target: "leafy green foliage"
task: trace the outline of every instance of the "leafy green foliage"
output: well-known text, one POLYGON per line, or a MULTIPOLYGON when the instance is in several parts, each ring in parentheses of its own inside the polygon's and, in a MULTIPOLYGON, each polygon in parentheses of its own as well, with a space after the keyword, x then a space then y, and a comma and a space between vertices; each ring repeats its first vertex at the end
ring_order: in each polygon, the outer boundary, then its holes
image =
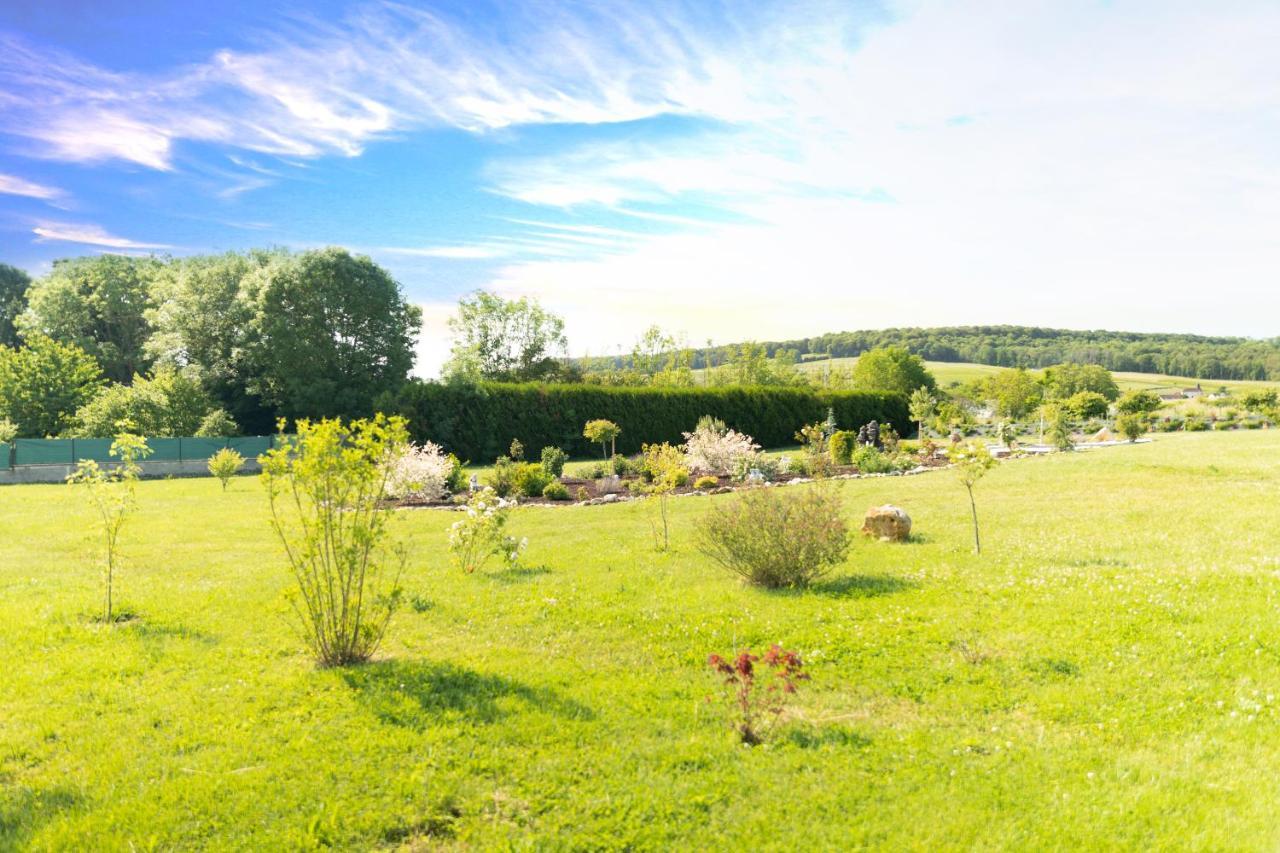
POLYGON ((239 434, 239 427, 227 411, 221 408, 217 408, 209 411, 201 420, 194 434, 198 437, 232 437, 239 434))
POLYGON ((1275 408, 1277 404, 1278 394, 1275 389, 1261 389, 1247 392, 1242 396, 1241 403, 1248 412, 1265 412, 1275 408))
POLYGON ((557 446, 577 457, 592 454, 591 440, 582 435, 584 418, 608 419, 623 428, 616 445, 622 453, 636 453, 644 443, 682 443, 684 433, 709 411, 766 447, 790 444, 793 434, 803 423, 824 420, 828 406, 834 408, 840 423, 890 422, 902 431, 910 428, 905 398, 900 395, 856 392, 819 392, 787 388, 702 388, 606 387, 590 385, 481 385, 477 387, 410 381, 396 397, 383 398, 377 408, 406 415, 418 441, 434 440, 466 459, 493 458, 504 450, 514 434, 528 447, 557 446))
POLYGON ((109 380, 126 383, 151 365, 143 347, 152 329, 146 316, 153 303, 152 287, 163 268, 156 259, 104 254, 95 256, 55 261, 51 272, 31 285, 27 294, 28 306, 16 323, 25 340, 44 335, 62 343, 74 345, 93 357, 109 380))
POLYGON ((541 465, 544 470, 554 478, 558 478, 563 475, 568 456, 565 452, 557 447, 544 447, 541 452, 541 465))
POLYGON ((925 424, 936 417, 938 402, 928 387, 920 385, 911 394, 908 401, 910 418, 917 423, 917 436, 923 439, 925 424))
POLYGON ((935 379, 925 366, 923 359, 901 347, 891 346, 871 350, 860 355, 853 369, 852 379, 856 388, 866 391, 891 392, 908 395, 922 387, 932 391, 936 386, 935 379))
POLYGON ((1121 414, 1148 414, 1156 411, 1161 408, 1162 402, 1159 396, 1154 392, 1145 390, 1137 390, 1126 393, 1117 400, 1117 411, 1121 414))
POLYGON ((651 533, 652 531, 655 550, 664 551, 670 547, 669 518, 669 497, 674 490, 687 484, 689 476, 684 453, 678 448, 666 443, 644 445, 639 466, 642 477, 635 483, 636 491, 649 499, 651 533))
MULTIPOLYGON (((132 385, 119 384, 108 386, 75 413, 74 426, 67 432, 74 437, 101 437, 115 434, 120 423, 127 423, 130 429, 142 434, 154 437, 188 436, 200 434, 206 419, 218 409, 199 381, 189 374, 165 366, 156 370, 152 377, 137 376, 132 385)), ((224 426, 230 430, 216 433, 219 437, 237 433, 233 422, 224 426)))
POLYGON ((221 482, 222 490, 226 490, 231 479, 242 470, 246 460, 241 454, 230 448, 223 448, 211 456, 208 461, 207 467, 211 475, 217 478, 221 482))
POLYGON ((815 485, 806 487, 749 489, 732 500, 718 503, 701 519, 698 529, 698 544, 703 553, 751 584, 768 588, 807 587, 845 559, 850 545, 850 534, 843 516, 840 494, 836 489, 815 485))
POLYGON ((394 514, 383 501, 392 464, 409 441, 403 420, 380 415, 371 420, 358 420, 345 424, 336 419, 296 421, 296 437, 282 436, 278 445, 262 456, 262 480, 267 492, 272 526, 284 547, 297 588, 291 601, 305 640, 316 661, 323 666, 341 666, 366 661, 376 652, 399 598, 399 577, 407 558, 407 550, 389 540, 389 525, 394 514))
POLYGON ((852 453, 850 462, 863 474, 873 474, 886 473, 894 469, 893 463, 890 457, 872 445, 860 445, 852 453))
POLYGON ((717 477, 707 475, 698 477, 694 482, 694 488, 701 491, 709 490, 718 487, 719 481, 717 477))
POLYGON ((1102 418, 1107 416, 1109 409, 1107 398, 1101 394, 1093 391, 1081 391, 1074 394, 1063 402, 1064 408, 1073 416, 1080 419, 1102 418))
MULTIPOLYGON (((21 437, 43 437, 57 435, 69 427, 77 410, 95 396, 101 386, 101 375, 96 360, 74 345, 59 343, 43 336, 31 336, 24 347, 16 348, 0 347, 0 415, 18 424, 21 437)), ((103 435, 111 435, 118 431, 114 428, 103 435)))
POLYGON ((709 371, 712 385, 723 386, 756 387, 789 387, 804 386, 808 384, 807 378, 797 367, 797 356, 793 351, 779 350, 772 354, 763 346, 750 341, 728 348, 724 352, 723 363, 709 371))
POLYGON ((462 518, 450 525, 449 550, 455 566, 469 575, 483 567, 492 556, 499 556, 510 569, 516 567, 527 544, 527 538, 518 541, 505 532, 513 506, 489 489, 484 489, 472 495, 465 508, 462 518))
POLYGON ((982 384, 982 391, 994 404, 996 413, 1004 417, 1020 419, 1025 417, 1038 406, 1042 398, 1043 386, 1025 369, 1019 368, 999 372, 982 384))
POLYGON ((970 502, 975 552, 981 555, 981 542, 978 517, 974 495, 974 488, 997 463, 982 443, 973 442, 966 444, 962 444, 952 449, 950 457, 960 482, 966 489, 970 502))
POLYGON ((1099 365, 1066 363, 1045 369, 1042 380, 1051 397, 1058 400, 1067 400, 1082 392, 1093 392, 1099 394, 1108 402, 1115 401, 1121 394, 1109 370, 1099 365))
POLYGON ((27 306, 27 291, 32 281, 25 271, 12 266, 0 263, 0 346, 16 346, 19 342, 16 322, 27 306))
POLYGON ((398 389, 413 365, 415 344, 421 323, 421 311, 406 300, 396 280, 366 256, 354 256, 336 247, 279 258, 251 273, 245 285, 254 298, 254 338, 248 346, 253 371, 250 389, 286 418, 331 416, 358 417, 374 411, 373 400, 380 394, 398 389))
POLYGON ((516 382, 541 380, 553 377, 558 371, 567 346, 561 318, 543 309, 537 301, 524 298, 508 300, 481 290, 459 301, 457 316, 449 320, 454 339, 451 357, 444 369, 445 377, 468 382, 491 381, 516 382))
POLYGON ((832 434, 829 441, 829 451, 833 462, 837 465, 851 465, 851 457, 858 444, 856 431, 842 430, 832 434))
POLYGON ((543 489, 542 496, 550 500, 559 501, 565 501, 569 499, 569 493, 567 487, 562 483, 558 481, 552 481, 543 489))
POLYGON ((594 444, 601 444, 602 454, 606 452, 605 447, 611 445, 616 456, 616 442, 622 431, 616 423, 606 419, 595 419, 586 423, 582 433, 583 437, 594 444))
POLYGON ((104 587, 103 620, 106 624, 114 624, 114 593, 116 578, 120 568, 119 537, 127 518, 136 507, 136 487, 141 471, 139 462, 151 453, 143 437, 128 433, 117 435, 111 446, 109 455, 121 461, 106 471, 93 460, 82 460, 67 479, 68 483, 80 485, 86 489, 99 518, 104 542, 104 562, 103 573, 104 587))
POLYGON ((548 484, 554 482, 555 477, 551 474, 538 463, 524 462, 516 464, 514 474, 514 488, 517 493, 526 497, 540 497, 548 484))
POLYGON ((1131 442, 1135 441, 1147 432, 1147 421, 1144 415, 1137 413, 1127 413, 1119 416, 1116 420, 1116 429, 1131 442))

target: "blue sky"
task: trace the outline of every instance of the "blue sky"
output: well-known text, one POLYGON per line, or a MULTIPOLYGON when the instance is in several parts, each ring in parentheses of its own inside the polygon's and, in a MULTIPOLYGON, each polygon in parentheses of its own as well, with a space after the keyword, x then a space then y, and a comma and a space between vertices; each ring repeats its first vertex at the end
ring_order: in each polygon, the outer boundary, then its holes
POLYGON ((443 325, 458 296, 477 287, 536 297, 566 318, 574 352, 613 352, 656 322, 698 344, 896 325, 1000 323, 1275 336, 1280 243, 1280 6, 1269 2, 796 2, 193 3, 48 0, 0 6, 0 259, 40 274, 54 258, 102 251, 185 254, 272 245, 343 245, 374 257, 392 271, 427 315, 419 368, 430 375, 448 349, 443 325))

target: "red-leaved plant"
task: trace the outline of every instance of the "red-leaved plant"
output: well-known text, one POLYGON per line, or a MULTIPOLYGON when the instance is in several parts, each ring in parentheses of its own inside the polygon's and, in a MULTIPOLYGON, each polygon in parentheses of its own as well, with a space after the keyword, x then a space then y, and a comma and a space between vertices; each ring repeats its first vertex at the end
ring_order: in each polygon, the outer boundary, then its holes
POLYGON ((759 656, 743 650, 731 662, 717 654, 710 655, 708 663, 715 672, 722 676, 727 698, 740 716, 734 721, 734 729, 745 744, 756 745, 761 743, 784 709, 790 695, 796 692, 796 682, 809 679, 799 655, 775 644, 765 653, 759 656), (771 675, 764 672, 758 664, 771 670, 771 675))

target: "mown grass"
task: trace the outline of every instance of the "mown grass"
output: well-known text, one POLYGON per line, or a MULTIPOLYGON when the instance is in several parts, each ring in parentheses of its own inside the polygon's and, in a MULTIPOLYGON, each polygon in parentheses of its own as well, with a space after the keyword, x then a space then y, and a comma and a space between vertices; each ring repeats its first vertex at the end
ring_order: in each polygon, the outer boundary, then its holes
POLYGON ((511 529, 531 542, 525 567, 461 577, 448 566, 444 545, 450 513, 411 510, 399 517, 416 553, 404 581, 411 602, 394 620, 381 660, 365 667, 317 671, 292 633, 284 596, 289 584, 256 481, 238 478, 224 495, 215 480, 146 482, 125 539, 130 565, 119 590, 137 619, 110 629, 93 623, 100 587, 91 552, 92 518, 81 494, 63 485, 0 488, 0 786, 0 847, 26 849, 520 847, 575 849, 1072 848, 1274 848, 1280 841, 1280 810, 1271 784, 1280 761, 1280 618, 1280 435, 1274 432, 1162 436, 1149 444, 1002 464, 977 487, 985 554, 973 556, 964 493, 950 472, 842 483, 851 520, 870 505, 893 501, 912 512, 918 537, 907 545, 860 541, 832 579, 807 592, 773 593, 743 587, 690 546, 693 522, 717 496, 676 499, 671 553, 653 553, 643 506, 520 509, 511 529), (736 744, 718 704, 705 656, 775 642, 803 652, 813 674, 770 744, 752 749, 736 744))

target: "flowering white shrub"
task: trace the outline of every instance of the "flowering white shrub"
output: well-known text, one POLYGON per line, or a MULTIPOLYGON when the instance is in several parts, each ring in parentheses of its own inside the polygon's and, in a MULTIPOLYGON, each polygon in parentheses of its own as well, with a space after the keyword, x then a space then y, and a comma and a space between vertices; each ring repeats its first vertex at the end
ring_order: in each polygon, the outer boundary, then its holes
POLYGON ((515 567, 528 544, 527 538, 517 540, 504 532, 515 502, 502 499, 491 489, 487 487, 473 495, 465 507, 463 518, 450 526, 449 547, 454 564, 467 573, 472 573, 483 566, 491 556, 497 555, 510 567, 515 567))
POLYGON ((428 501, 441 500, 448 492, 448 480, 453 468, 453 462, 443 451, 441 447, 431 442, 421 446, 408 445, 402 454, 392 462, 387 483, 387 494, 394 499, 413 498, 428 501))
POLYGON ((682 433, 686 441, 684 448, 688 468, 695 473, 705 472, 720 475, 732 474, 739 460, 753 456, 760 448, 751 437, 730 429, 721 430, 710 424, 700 423, 693 433, 682 433))

